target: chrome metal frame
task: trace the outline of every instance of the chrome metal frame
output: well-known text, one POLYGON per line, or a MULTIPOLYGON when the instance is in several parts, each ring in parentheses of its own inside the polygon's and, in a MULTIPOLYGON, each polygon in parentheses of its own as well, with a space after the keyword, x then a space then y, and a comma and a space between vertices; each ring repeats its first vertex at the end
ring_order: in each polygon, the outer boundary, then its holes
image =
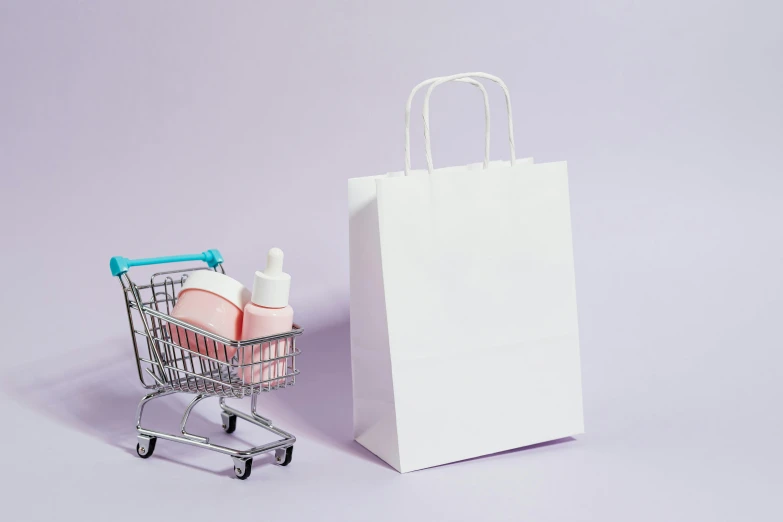
MULTIPOLYGON (((272 424, 272 420, 257 414, 257 394, 293 386, 299 373, 294 362, 300 353, 296 346, 296 338, 303 330, 295 324, 292 331, 262 338, 240 341, 223 338, 172 317, 170 313, 176 303, 180 290, 189 273, 203 268, 189 268, 156 273, 151 277, 149 285, 136 285, 126 272, 119 277, 123 289, 139 379, 143 387, 151 391, 139 403, 136 416, 136 427, 138 434, 138 454, 146 459, 153 452, 157 438, 179 442, 219 452, 232 457, 236 476, 246 478, 249 474, 250 461, 259 454, 275 451, 275 464, 288 465, 296 437, 272 424), (213 396, 219 397, 223 427, 228 428, 230 420, 239 418, 283 438, 277 441, 245 449, 237 449, 211 443, 207 437, 190 433, 186 430, 187 421, 194 407, 203 400, 213 396), (180 423, 180 434, 171 434, 142 427, 143 410, 148 402, 174 393, 191 393, 195 395, 185 410, 180 423), (226 405, 226 398, 242 398, 251 397, 250 414, 226 405), (143 329, 137 329, 139 319, 143 329), (146 343, 146 354, 141 350, 146 343)), ((213 269, 225 273, 222 264, 213 269)))

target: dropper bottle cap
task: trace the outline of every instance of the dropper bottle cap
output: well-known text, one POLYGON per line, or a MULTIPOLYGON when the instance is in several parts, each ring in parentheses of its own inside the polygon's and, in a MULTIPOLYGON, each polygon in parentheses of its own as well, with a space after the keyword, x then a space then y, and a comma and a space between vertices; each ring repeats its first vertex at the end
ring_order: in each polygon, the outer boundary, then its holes
POLYGON ((253 304, 267 308, 285 308, 288 304, 291 278, 289 274, 282 272, 284 254, 282 250, 278 248, 273 248, 269 250, 267 258, 267 265, 263 272, 257 271, 255 276, 251 300, 253 304))

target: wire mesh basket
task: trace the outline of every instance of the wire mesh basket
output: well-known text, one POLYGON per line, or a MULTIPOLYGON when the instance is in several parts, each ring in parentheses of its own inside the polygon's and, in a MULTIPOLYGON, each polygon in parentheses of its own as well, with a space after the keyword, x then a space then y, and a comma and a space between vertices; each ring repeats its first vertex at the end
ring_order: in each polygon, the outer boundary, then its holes
POLYGON ((183 284, 189 274, 202 267, 155 273, 147 286, 130 285, 125 287, 125 296, 133 338, 139 375, 145 387, 170 389, 175 391, 240 398, 264 391, 270 391, 294 385, 299 372, 296 368, 296 356, 300 353, 296 347, 296 338, 302 331, 296 324, 292 331, 262 338, 240 341, 223 338, 170 316, 183 284), (154 384, 148 384, 145 374, 153 379, 154 384))

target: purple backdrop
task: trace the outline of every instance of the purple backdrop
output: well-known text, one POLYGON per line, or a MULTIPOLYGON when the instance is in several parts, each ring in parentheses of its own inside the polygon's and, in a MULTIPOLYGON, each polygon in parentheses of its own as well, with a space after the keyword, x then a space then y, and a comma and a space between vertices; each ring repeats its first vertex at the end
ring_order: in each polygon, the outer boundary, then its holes
MULTIPOLYGON (((3 480, 12 519, 162 517, 223 518, 236 516, 323 520, 476 519, 545 520, 779 520, 783 430, 781 362, 783 177, 777 156, 783 142, 783 4, 774 1, 430 2, 400 0, 393 2, 0 2, 0 217, 2 221, 3 322, 6 356, 2 358, 3 480), (583 361, 586 435, 571 440, 399 476, 351 440, 346 178, 402 169, 403 105, 411 87, 429 77, 476 69, 502 76, 512 91, 519 154, 541 161, 569 160, 583 361), (249 285, 271 245, 285 249, 297 321, 306 328, 298 387, 263 397, 262 411, 299 436, 293 464, 285 470, 257 463, 250 481, 232 480, 230 458, 163 441, 147 462, 134 457, 133 413, 139 396, 119 286, 108 271, 109 256, 138 257, 222 249, 228 272, 249 285)), ((433 152, 439 166, 481 161, 483 107, 471 88, 443 86, 432 101, 433 152)), ((502 98, 492 85, 494 159, 507 158, 502 98)), ((214 403, 195 411, 193 429, 220 438, 214 403)), ((173 428, 183 397, 150 408, 152 421, 173 428)), ((424 164, 419 116, 413 130, 413 164, 424 164)), ((236 436, 247 441, 251 430, 240 425, 236 436)))

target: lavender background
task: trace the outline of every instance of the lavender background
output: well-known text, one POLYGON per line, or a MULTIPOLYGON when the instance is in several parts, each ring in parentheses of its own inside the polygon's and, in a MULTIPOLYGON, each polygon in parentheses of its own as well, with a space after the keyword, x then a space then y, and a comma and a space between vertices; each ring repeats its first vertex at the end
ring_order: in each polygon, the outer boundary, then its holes
MULTIPOLYGON (((250 518, 302 520, 390 520, 430 518, 448 520, 780 520, 783 347, 781 340, 783 237, 781 146, 783 142, 783 4, 774 1, 432 2, 399 0, 394 2, 153 2, 0 1, 0 193, 3 345, 1 383, 3 511, 12 519, 250 518), (346 178, 402 169, 403 105, 411 86, 431 76, 478 70, 500 75, 512 90, 519 155, 569 162, 583 358, 586 435, 573 439, 400 476, 351 440, 346 178), (146 462, 134 456, 133 414, 142 390, 137 384, 119 286, 107 270, 110 255, 138 257, 222 249, 228 272, 249 285, 267 247, 285 249, 297 319, 306 328, 298 387, 262 397, 263 412, 299 436, 293 465, 280 470, 261 458, 248 482, 232 480, 230 458, 163 441, 146 462)), ((432 101, 433 149, 437 166, 480 161, 483 110, 476 92, 463 86, 443 86, 432 101)), ((492 86, 494 159, 507 158, 501 96, 492 86)), ((149 407, 152 424, 173 430, 185 397, 149 407)), ((219 436, 217 404, 204 404, 193 413, 193 430, 219 436)), ((415 118, 413 164, 423 165, 420 120, 415 118)), ((236 437, 248 441, 251 428, 240 425, 236 437)))

